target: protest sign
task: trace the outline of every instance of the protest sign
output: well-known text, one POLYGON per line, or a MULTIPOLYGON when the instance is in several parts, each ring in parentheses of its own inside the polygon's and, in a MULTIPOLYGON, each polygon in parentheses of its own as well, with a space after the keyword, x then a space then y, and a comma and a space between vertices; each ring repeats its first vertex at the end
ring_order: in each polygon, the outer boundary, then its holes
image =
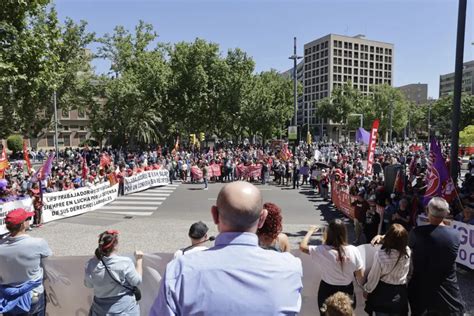
MULTIPOLYGON (((456 262, 471 269, 474 269, 474 225, 467 224, 462 222, 451 220, 444 220, 444 224, 458 230, 460 239, 460 245, 456 262)), ((424 225, 428 225, 429 221, 426 215, 418 215, 417 222, 418 226, 424 225)))
POLYGON ((43 219, 44 223, 81 214, 87 212, 95 210, 113 201, 117 198, 118 188, 118 184, 110 186, 109 181, 95 186, 85 187, 64 191, 43 194, 43 219))
POLYGON ((196 180, 198 181, 203 179, 203 173, 201 169, 197 166, 196 167, 195 165, 191 167, 191 172, 192 178, 195 182, 196 180))
POLYGON ((154 186, 167 185, 169 182, 169 171, 165 169, 161 169, 159 170, 151 170, 140 173, 133 176, 124 178, 124 195, 144 190, 154 186))
POLYGON ((29 197, 23 199, 12 201, 7 202, 0 204, 0 235, 6 234, 8 232, 6 229, 4 220, 9 211, 19 208, 23 208, 28 211, 32 211, 33 210, 32 203, 32 199, 29 197))
POLYGON ((336 182, 332 182, 331 187, 331 198, 333 203, 338 210, 342 212, 348 217, 351 219, 354 219, 354 208, 351 204, 351 198, 350 194, 346 191, 342 189, 340 184, 336 182))
POLYGON ((218 164, 211 164, 209 167, 209 176, 210 178, 215 177, 220 177, 221 175, 221 166, 218 164))
MULTIPOLYGON (((92 256, 61 257, 55 257, 44 259, 45 282, 44 283, 47 300, 46 314, 50 316, 57 315, 68 315, 87 316, 93 299, 93 290, 84 286, 84 268, 86 263, 92 256)), ((140 286, 142 297, 140 303, 140 315, 145 316, 149 315, 151 307, 158 294, 161 280, 168 262, 173 259, 173 254, 167 253, 159 253, 157 254, 145 254, 143 264, 143 282, 140 286)), ((293 254, 301 259, 303 270, 303 283, 301 315, 317 315, 317 296, 321 275, 319 265, 315 264, 309 255, 304 254, 297 250, 292 250, 293 254)), ((370 269, 376 248, 369 245, 362 245, 358 247, 365 265, 366 274, 370 269)), ((362 314, 365 301, 362 296, 362 292, 359 287, 355 286, 355 290, 357 297, 357 315, 362 314)))
POLYGON ((246 166, 242 164, 236 166, 236 173, 237 177, 240 177, 244 179, 247 178, 260 178, 261 175, 262 165, 260 164, 246 166))

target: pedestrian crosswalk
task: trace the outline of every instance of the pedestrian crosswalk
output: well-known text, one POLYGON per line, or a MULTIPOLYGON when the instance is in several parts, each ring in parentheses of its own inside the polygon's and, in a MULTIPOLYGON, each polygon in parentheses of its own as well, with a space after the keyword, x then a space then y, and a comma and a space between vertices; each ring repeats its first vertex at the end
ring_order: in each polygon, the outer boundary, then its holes
POLYGON ((160 206, 177 188, 180 184, 170 184, 165 186, 157 187, 123 196, 118 197, 115 201, 100 208, 95 212, 107 214, 113 214, 125 216, 151 216, 160 206))

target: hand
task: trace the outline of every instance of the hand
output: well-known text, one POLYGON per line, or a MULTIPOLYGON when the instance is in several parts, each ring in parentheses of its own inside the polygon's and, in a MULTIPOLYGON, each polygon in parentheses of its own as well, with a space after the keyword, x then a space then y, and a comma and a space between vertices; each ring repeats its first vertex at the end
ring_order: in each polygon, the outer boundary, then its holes
POLYGON ((308 232, 311 232, 313 233, 319 228, 315 225, 310 225, 309 230, 308 228, 308 232))
POLYGON ((140 260, 144 258, 143 257, 144 253, 142 251, 136 250, 134 254, 134 255, 136 259, 136 260, 140 260))
POLYGON ((374 246, 383 242, 384 235, 378 235, 376 236, 372 239, 370 243, 371 243, 373 247, 374 246))
POLYGON ((368 293, 365 291, 363 291, 363 295, 364 299, 368 300, 367 299, 368 297, 368 293))

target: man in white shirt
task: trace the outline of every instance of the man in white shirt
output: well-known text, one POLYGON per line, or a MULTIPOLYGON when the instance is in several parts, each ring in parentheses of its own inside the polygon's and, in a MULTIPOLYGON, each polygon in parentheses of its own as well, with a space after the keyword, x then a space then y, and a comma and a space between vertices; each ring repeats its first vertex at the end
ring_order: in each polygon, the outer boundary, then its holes
POLYGON ((208 238, 207 234, 208 228, 206 224, 200 221, 191 225, 188 235, 191 241, 191 246, 177 250, 174 255, 174 259, 185 254, 191 253, 208 249, 206 246, 202 246, 206 241, 213 240, 213 238, 208 238))

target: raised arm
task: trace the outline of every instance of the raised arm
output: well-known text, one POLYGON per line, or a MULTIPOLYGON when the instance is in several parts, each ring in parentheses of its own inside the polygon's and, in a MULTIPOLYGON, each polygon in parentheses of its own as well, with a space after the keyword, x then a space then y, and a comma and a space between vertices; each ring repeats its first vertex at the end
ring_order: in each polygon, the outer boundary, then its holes
POLYGON ((309 248, 308 244, 310 239, 313 234, 317 229, 317 226, 313 225, 311 225, 308 230, 307 233, 304 238, 300 244, 300 251, 302 251, 304 253, 309 254, 309 248))

